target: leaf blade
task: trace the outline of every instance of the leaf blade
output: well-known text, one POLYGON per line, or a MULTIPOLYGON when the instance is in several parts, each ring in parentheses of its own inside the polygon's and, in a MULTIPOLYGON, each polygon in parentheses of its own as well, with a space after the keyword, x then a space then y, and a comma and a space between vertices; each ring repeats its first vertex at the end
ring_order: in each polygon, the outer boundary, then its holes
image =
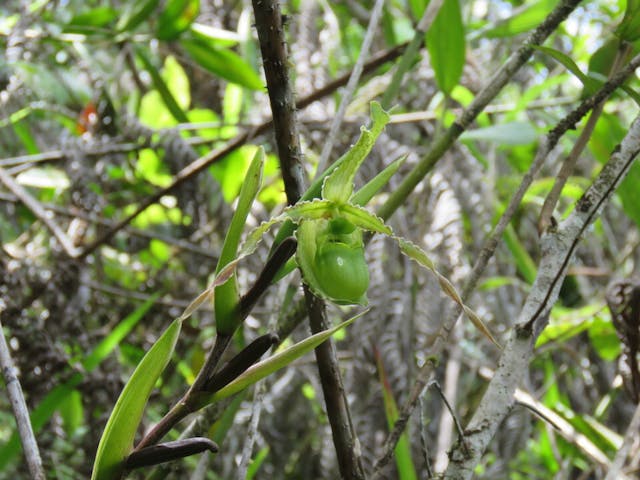
POLYGON ((182 324, 181 319, 176 319, 170 325, 143 358, 136 368, 119 397, 107 423, 99 444, 92 474, 91 480, 113 480, 121 477, 124 470, 124 461, 132 449, 134 437, 153 387, 171 358, 182 324))

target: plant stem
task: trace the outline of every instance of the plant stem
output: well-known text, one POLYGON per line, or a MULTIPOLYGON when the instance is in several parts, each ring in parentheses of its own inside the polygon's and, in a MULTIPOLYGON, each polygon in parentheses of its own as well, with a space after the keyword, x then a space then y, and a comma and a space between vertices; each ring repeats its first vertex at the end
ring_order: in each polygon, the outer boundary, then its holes
MULTIPOLYGON (((294 97, 288 71, 289 61, 286 50, 286 44, 279 5, 276 0, 252 0, 274 122, 274 128, 287 199, 290 205, 296 203, 301 197, 305 189, 305 185, 300 162, 301 154, 296 119, 294 97)), ((327 413, 331 426, 341 474, 344 479, 364 479, 364 474, 358 441, 353 428, 335 351, 332 341, 328 340, 316 348, 316 356, 327 407, 327 413)), ((312 330, 317 331, 326 323, 324 319, 324 303, 305 288, 305 297, 312 330)))

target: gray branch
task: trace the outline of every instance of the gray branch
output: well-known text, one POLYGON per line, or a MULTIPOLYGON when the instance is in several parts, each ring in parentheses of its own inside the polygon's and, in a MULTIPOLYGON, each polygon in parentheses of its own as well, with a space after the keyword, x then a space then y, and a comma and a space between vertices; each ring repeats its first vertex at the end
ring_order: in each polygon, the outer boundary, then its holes
POLYGON ((578 243, 587 228, 597 217, 602 208, 626 174, 640 150, 640 116, 633 123, 625 138, 593 183, 578 202, 571 215, 555 229, 544 234, 541 240, 541 258, 537 277, 500 358, 496 372, 482 400, 464 433, 468 452, 461 448, 460 442, 452 447, 450 462, 445 478, 470 478, 483 453, 500 425, 514 404, 514 392, 521 383, 529 365, 536 339, 547 324, 550 311, 557 298, 570 261, 578 243))

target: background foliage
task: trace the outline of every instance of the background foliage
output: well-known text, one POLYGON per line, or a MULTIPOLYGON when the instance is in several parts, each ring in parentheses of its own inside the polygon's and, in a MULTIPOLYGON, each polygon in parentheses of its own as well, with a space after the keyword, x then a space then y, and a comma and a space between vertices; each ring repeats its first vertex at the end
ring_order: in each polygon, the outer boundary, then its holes
MULTIPOLYGON (((120 390, 144 354, 170 322, 207 286, 215 267, 243 179, 259 145, 267 150, 263 185, 246 223, 249 228, 281 212, 286 202, 270 129, 248 136, 198 174, 173 187, 179 171, 271 118, 249 2, 199 0, 8 1, 0 6, 0 154, 0 165, 35 201, 70 241, 66 250, 37 210, 27 207, 5 181, 0 193, 2 324, 17 366, 48 478, 88 478, 102 430, 120 390), (157 200, 107 239, 105 233, 159 191, 157 200)), ((616 379, 620 344, 604 300, 609 280, 637 273, 640 259, 640 166, 636 162, 615 197, 581 242, 548 327, 541 335, 524 389, 539 409, 564 420, 575 435, 569 436, 557 420, 554 427, 518 404, 508 416, 476 470, 479 478, 600 478, 604 465, 594 451, 613 459, 635 407, 616 379)), ((464 281, 490 229, 504 209, 533 158, 540 138, 606 78, 627 2, 595 0, 578 7, 514 77, 440 161, 389 221, 397 233, 426 249, 441 270, 456 286, 464 281)), ((526 36, 557 5, 555 1, 446 0, 396 98, 392 119, 355 179, 359 187, 403 154, 408 158, 371 207, 381 205, 432 142, 470 102, 526 36)), ((336 344, 366 469, 371 469, 392 422, 452 305, 433 276, 410 263, 389 240, 376 235, 368 245, 370 311, 347 329, 336 344)), ((252 461, 243 478, 337 478, 337 465, 315 365, 307 356, 232 402, 219 419, 212 414, 202 431, 221 443, 221 452, 172 463, 170 474, 177 478, 236 478, 245 447, 252 461)), ((306 175, 312 179, 342 92, 336 86, 318 94, 320 88, 351 69, 357 61, 373 1, 305 2, 292 0, 283 3, 297 98, 315 95, 316 101, 298 112, 306 175)), ((582 131, 584 122, 565 135, 529 189, 475 293, 468 302, 498 338, 510 328, 536 275, 539 253, 537 217, 560 163, 582 131)), ((440 386, 463 426, 473 412, 500 353, 466 319, 457 323, 435 373, 440 386)), ((440 472, 456 430, 436 388, 428 388, 411 419, 397 463, 387 466, 388 478, 425 478, 428 464, 440 472)), ((616 92, 607 103, 559 200, 556 217, 565 217, 626 132, 638 109, 631 92, 616 92)), ((142 428, 158 421, 199 370, 215 334, 213 310, 205 308, 184 323, 173 358, 152 394, 142 428)), ((270 288, 234 339, 233 350, 267 332, 287 332, 298 323, 288 342, 308 336, 308 328, 295 306, 301 293, 298 273, 270 288)), ((368 104, 387 90, 393 71, 389 62, 364 75, 349 106, 332 160, 348 149, 368 119, 368 104)), ((409 40, 427 2, 421 0, 388 0, 371 52, 382 52, 409 40)), ((5 477, 26 475, 7 398, 0 395, 0 469, 5 477)), ((237 274, 241 293, 251 286, 267 257, 271 239, 266 238, 256 254, 241 262, 237 274)), ((351 307, 329 307, 335 323, 356 313, 351 307)), ((627 87, 638 89, 638 78, 633 76, 627 87)))

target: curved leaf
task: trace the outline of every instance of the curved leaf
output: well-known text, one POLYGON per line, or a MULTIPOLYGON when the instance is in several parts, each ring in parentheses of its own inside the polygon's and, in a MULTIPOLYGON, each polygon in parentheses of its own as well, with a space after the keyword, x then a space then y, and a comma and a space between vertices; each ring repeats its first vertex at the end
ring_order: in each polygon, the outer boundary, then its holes
POLYGON ((253 90, 262 90, 264 87, 264 83, 255 71, 242 57, 227 49, 221 49, 212 44, 201 39, 183 39, 179 42, 189 55, 201 66, 215 75, 232 82, 253 90))
POLYGON ((371 129, 361 127, 361 134, 357 142, 346 154, 344 159, 341 163, 325 180, 322 189, 322 198, 342 203, 348 202, 353 192, 353 182, 356 172, 364 160, 371 150, 375 142, 390 119, 389 114, 383 110, 378 102, 371 102, 371 118, 372 124, 371 129))
POLYGON ((171 358, 182 324, 181 319, 175 319, 142 359, 124 388, 107 423, 99 444, 91 480, 115 480, 121 478, 124 470, 124 461, 132 449, 134 437, 152 389, 171 358))

